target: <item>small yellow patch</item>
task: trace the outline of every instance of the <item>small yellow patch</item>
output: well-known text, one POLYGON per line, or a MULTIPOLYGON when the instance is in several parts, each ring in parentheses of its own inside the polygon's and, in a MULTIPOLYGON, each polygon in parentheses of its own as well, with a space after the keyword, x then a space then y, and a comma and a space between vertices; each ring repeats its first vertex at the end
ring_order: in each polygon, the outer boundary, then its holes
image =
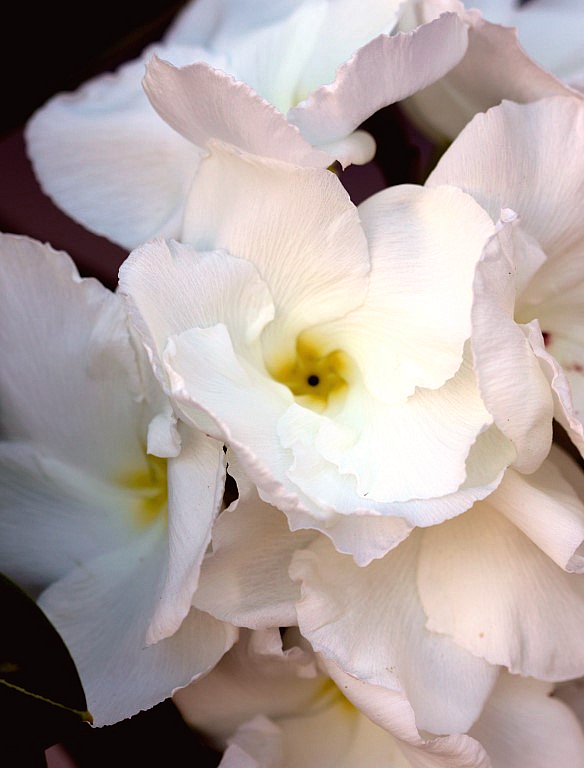
POLYGON ((166 513, 168 500, 167 483, 167 460, 147 454, 147 469, 141 470, 129 473, 121 479, 121 485, 133 491, 136 498, 136 522, 141 526, 151 525, 162 512, 166 513))
POLYGON ((337 350, 324 354, 312 343, 307 342, 299 338, 296 347, 296 358, 281 363, 274 369, 270 371, 274 379, 287 386, 301 404, 318 411, 324 410, 329 404, 332 398, 336 398, 343 395, 348 385, 347 378, 349 371, 349 357, 341 350, 337 350))

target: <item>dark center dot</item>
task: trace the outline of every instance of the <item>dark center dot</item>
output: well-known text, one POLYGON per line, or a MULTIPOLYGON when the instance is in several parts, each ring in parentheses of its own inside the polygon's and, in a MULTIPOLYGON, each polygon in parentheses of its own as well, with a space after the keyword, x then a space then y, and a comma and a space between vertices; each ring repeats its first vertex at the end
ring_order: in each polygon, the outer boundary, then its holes
POLYGON ((312 374, 307 378, 307 382, 311 387, 315 387, 318 386, 320 380, 318 376, 314 374, 312 374))

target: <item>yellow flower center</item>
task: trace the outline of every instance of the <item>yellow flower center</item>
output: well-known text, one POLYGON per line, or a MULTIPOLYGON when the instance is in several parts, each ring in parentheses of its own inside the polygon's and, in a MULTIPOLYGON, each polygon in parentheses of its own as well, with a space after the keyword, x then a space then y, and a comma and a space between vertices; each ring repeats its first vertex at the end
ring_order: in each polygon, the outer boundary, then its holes
POLYGON ((270 371, 274 379, 287 386, 301 404, 320 412, 344 395, 348 386, 348 381, 350 362, 348 356, 341 350, 337 350, 324 354, 319 349, 317 345, 299 338, 296 347, 296 357, 282 362, 270 371))
POLYGON ((168 500, 167 485, 167 460, 147 454, 147 469, 131 472, 122 478, 121 484, 132 491, 136 499, 136 521, 139 526, 146 526, 152 524, 161 513, 166 513, 168 500))

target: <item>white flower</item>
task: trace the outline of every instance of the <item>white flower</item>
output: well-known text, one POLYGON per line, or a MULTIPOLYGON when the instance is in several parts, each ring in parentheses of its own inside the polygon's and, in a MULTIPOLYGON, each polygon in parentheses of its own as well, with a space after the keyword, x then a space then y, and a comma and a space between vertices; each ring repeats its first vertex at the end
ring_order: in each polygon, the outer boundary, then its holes
POLYGON ((467 51, 461 62, 436 83, 406 99, 402 106, 417 127, 434 141, 453 140, 475 114, 498 104, 504 99, 524 103, 555 95, 580 96, 576 88, 584 76, 584 55, 582 41, 584 34, 584 13, 580 0, 533 0, 523 3, 510 0, 481 0, 464 4, 458 0, 420 0, 407 7, 401 21, 401 29, 408 29, 430 21, 446 11, 456 12, 468 26, 469 42, 467 51))
MULTIPOLYGON (((208 671, 236 639, 237 630, 191 607, 191 597, 222 494, 224 469, 222 446, 200 434, 180 428, 182 443, 167 459, 145 454, 148 424, 161 402, 154 388, 143 380, 129 335, 125 307, 120 298, 91 279, 81 279, 68 256, 24 237, 0 236, 0 341, 3 363, 0 369, 0 486, 0 569, 34 594, 68 646, 78 668, 95 724, 113 723, 164 700, 176 689, 208 671)), ((161 416, 157 427, 149 430, 162 446, 161 416)))
POLYGON ((455 184, 468 193, 496 220, 504 208, 509 223, 482 256, 475 278, 472 347, 481 393, 499 428, 512 439, 522 457, 515 465, 527 472, 537 466, 549 442, 542 431, 550 427, 541 414, 552 412, 584 456, 584 221, 581 208, 584 190, 584 99, 556 97, 525 105, 506 102, 473 120, 444 155, 427 182, 427 187, 455 184))
POLYGON ((329 171, 301 168, 257 158, 214 144, 196 179, 185 217, 185 244, 156 241, 135 250, 120 270, 120 290, 130 299, 131 316, 146 345, 159 378, 184 420, 229 445, 265 500, 285 510, 293 528, 319 528, 333 539, 337 547, 364 563, 387 552, 416 525, 431 525, 461 512, 492 491, 516 453, 493 422, 477 391, 469 350, 473 274, 483 248, 496 226, 471 197, 453 188, 393 187, 355 208, 337 178, 329 171))
POLYGON ((584 764, 584 734, 569 708, 549 696, 550 686, 532 680, 504 674, 494 689, 482 713, 469 735, 459 734, 440 737, 420 736, 414 723, 412 710, 404 697, 355 680, 327 661, 294 644, 294 635, 284 635, 284 648, 274 632, 266 631, 247 634, 206 678, 176 693, 174 700, 185 720, 224 752, 220 768, 290 768, 301 765, 307 768, 505 768, 581 768, 584 764))
POLYGON ((436 734, 467 732, 476 722, 505 671, 551 683, 574 678, 584 671, 584 651, 581 641, 584 623, 584 502, 579 495, 584 487, 582 468, 555 447, 548 460, 531 476, 509 469, 498 490, 466 512, 440 524, 417 530, 384 556, 361 568, 351 558, 336 551, 324 535, 315 531, 290 532, 285 516, 260 500, 234 465, 241 499, 219 517, 213 532, 212 553, 207 557, 193 604, 222 620, 253 629, 298 625, 303 636, 323 658, 363 683, 405 696, 412 708, 418 728, 436 734))
POLYGON ((40 183, 56 204, 87 227, 129 248, 157 235, 179 237, 184 203, 207 139, 219 138, 254 153, 323 168, 334 162, 367 162, 375 151, 371 136, 354 130, 375 111, 433 82, 459 61, 466 50, 466 27, 455 14, 448 14, 408 34, 395 34, 399 1, 309 0, 281 3, 196 1, 187 6, 160 44, 149 48, 140 59, 84 85, 77 93, 57 96, 33 116, 26 129, 27 148, 40 183), (157 114, 140 87, 147 60, 151 59, 144 85, 157 114))

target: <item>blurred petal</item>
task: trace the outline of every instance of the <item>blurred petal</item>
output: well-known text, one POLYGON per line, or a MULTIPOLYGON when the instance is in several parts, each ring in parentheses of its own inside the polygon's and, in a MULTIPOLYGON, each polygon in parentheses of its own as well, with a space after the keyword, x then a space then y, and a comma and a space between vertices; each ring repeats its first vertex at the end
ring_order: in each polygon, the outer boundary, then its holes
POLYGON ((71 259, 64 253, 25 237, 0 235, 0 345, 3 363, 0 367, 0 389, 2 396, 0 416, 3 438, 34 443, 37 449, 101 481, 123 483, 126 475, 146 467, 142 431, 143 405, 140 401, 142 392, 135 355, 128 335, 126 311, 122 300, 93 279, 81 279, 71 259))
MULTIPOLYGON (((145 61, 140 59, 125 64, 115 73, 100 76, 89 81, 73 94, 61 94, 53 98, 32 116, 25 129, 26 146, 36 175, 45 193, 70 216, 92 231, 104 236, 129 249, 154 236, 179 236, 185 196, 198 166, 201 150, 173 131, 152 109, 141 88, 141 82, 145 69, 145 61)), ((184 57, 192 61, 196 52, 165 48, 165 55, 180 63, 184 57)))

